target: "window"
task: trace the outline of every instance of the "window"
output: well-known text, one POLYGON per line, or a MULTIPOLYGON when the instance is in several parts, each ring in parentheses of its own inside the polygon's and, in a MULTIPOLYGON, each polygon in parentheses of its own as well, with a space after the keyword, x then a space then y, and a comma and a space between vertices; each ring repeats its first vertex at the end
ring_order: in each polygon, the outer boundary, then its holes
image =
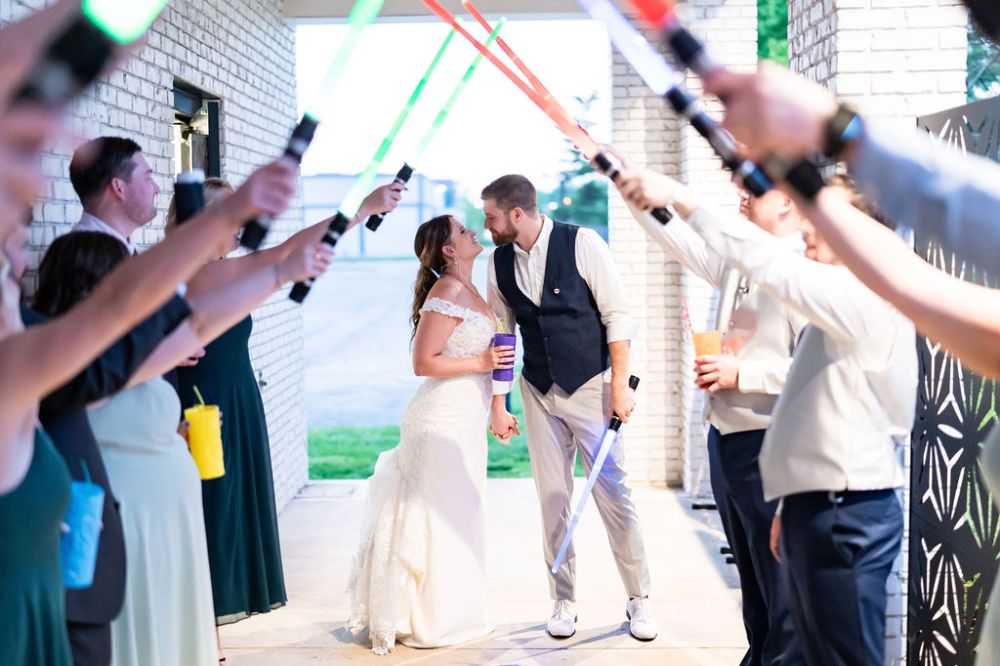
POLYGON ((221 176, 220 137, 220 100, 197 88, 175 78, 173 94, 173 106, 175 114, 174 126, 174 166, 175 174, 194 168, 202 168, 208 177, 221 176))

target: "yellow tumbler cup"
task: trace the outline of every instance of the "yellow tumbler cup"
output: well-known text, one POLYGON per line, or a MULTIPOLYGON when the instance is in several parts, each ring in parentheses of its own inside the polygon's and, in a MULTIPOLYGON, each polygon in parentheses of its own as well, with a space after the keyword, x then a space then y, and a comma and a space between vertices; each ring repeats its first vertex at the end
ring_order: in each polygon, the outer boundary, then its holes
POLYGON ((191 453, 199 470, 200 478, 204 481, 221 477, 225 474, 221 429, 220 411, 218 405, 196 405, 184 410, 184 416, 189 424, 188 440, 191 453))

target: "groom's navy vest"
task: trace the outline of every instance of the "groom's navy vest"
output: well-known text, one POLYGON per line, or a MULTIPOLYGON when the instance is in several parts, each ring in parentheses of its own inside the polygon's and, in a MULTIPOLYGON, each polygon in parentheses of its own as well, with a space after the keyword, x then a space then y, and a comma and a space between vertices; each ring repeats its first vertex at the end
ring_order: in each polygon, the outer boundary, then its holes
POLYGON ((523 376, 544 395, 554 383, 571 395, 589 380, 610 367, 606 330, 588 285, 578 272, 575 254, 576 237, 580 227, 553 222, 547 254, 540 308, 536 306, 517 286, 514 269, 514 249, 512 244, 498 247, 494 257, 498 288, 515 314, 524 345, 523 376))

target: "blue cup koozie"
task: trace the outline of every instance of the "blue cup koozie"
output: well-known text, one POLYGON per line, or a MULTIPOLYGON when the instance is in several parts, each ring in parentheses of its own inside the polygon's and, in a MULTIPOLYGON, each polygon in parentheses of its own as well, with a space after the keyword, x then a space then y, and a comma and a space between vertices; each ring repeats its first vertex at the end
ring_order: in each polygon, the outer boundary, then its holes
MULTIPOLYGON (((495 333, 494 346, 507 346, 516 347, 516 334, 512 333, 495 333)), ((514 369, 513 367, 504 369, 494 369, 492 373, 492 379, 498 381, 512 381, 514 377, 514 369)))
POLYGON ((61 535, 61 561, 64 586, 69 589, 82 589, 90 587, 93 581, 102 521, 105 494, 103 488, 94 483, 75 481, 71 483, 71 501, 64 520, 69 529, 61 535))

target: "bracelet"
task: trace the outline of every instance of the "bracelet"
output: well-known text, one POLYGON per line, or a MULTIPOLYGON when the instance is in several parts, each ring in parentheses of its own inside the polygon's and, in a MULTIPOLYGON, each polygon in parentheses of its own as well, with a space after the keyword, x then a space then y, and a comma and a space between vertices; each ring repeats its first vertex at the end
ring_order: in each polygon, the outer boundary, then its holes
POLYGON ((824 145, 823 150, 824 154, 833 160, 838 161, 841 157, 848 144, 855 140, 860 135, 862 128, 862 119, 855 109, 844 103, 839 103, 836 112, 824 125, 824 145))

